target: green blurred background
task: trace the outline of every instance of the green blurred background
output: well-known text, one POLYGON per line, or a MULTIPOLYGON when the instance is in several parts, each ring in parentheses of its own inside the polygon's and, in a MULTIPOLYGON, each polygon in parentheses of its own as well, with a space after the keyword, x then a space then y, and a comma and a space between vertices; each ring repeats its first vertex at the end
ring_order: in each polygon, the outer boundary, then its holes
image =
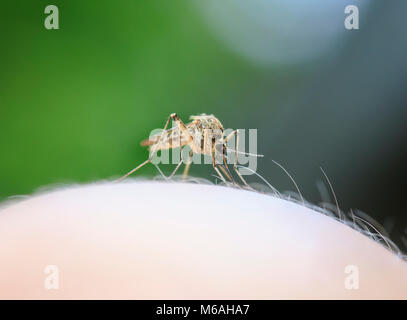
MULTIPOLYGON (((162 127, 170 113, 177 112, 184 121, 193 113, 214 113, 227 128, 258 128, 258 151, 266 156, 259 159, 258 172, 280 190, 293 190, 292 184, 284 173, 272 163, 273 159, 284 165, 295 178, 306 198, 315 203, 325 200, 327 189, 319 168, 323 167, 331 180, 343 209, 358 208, 384 224, 392 239, 400 245, 407 244, 405 190, 407 95, 405 91, 407 46, 405 41, 407 1, 355 1, 290 0, 222 1, 122 1, 2 1, 0 19, 2 41, 0 88, 0 201, 17 194, 29 194, 41 187, 56 183, 87 182, 120 176, 147 158, 148 152, 138 144, 154 129, 162 127), (360 13, 360 30, 344 29, 344 7, 348 4, 358 4, 360 13), (49 3, 59 7, 60 30, 46 30, 44 9, 49 3)), ((190 173, 213 179, 211 167, 193 166, 190 173)), ((146 166, 138 175, 157 175, 154 166, 146 166)), ((172 171, 172 166, 160 166, 165 173, 172 171)))
MULTIPOLYGON (((86 3, 82 1, 53 2, 60 10, 60 30, 46 30, 43 25, 46 2, 24 1, 19 3, 14 2, 2 8, 2 101, 0 127, 2 154, 0 165, 0 196, 32 192, 38 186, 61 181, 89 181, 121 174, 148 156, 147 151, 139 146, 139 142, 148 136, 151 129, 163 127, 170 112, 177 112, 184 118, 197 112, 218 113, 223 104, 218 98, 226 92, 234 91, 240 84, 239 78, 250 76, 253 70, 231 55, 206 31, 187 1, 134 1, 86 3)), ((155 171, 147 167, 143 173, 155 171)), ((227 116, 227 107, 222 113, 227 116)))

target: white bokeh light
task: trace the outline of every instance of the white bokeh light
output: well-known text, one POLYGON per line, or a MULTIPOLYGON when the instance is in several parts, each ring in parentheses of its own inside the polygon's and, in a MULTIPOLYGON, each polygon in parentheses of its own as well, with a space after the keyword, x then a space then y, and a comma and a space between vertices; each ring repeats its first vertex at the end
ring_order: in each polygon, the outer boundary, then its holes
MULTIPOLYGON (((313 0, 228 0, 207 0, 195 2, 199 10, 210 27, 231 50, 259 65, 280 64, 292 64, 314 59, 332 50, 345 32, 344 23, 345 15, 344 10, 347 5, 354 4, 360 8, 362 4, 355 0, 337 0, 333 1, 313 0)), ((364 2, 362 8, 367 7, 364 2)))

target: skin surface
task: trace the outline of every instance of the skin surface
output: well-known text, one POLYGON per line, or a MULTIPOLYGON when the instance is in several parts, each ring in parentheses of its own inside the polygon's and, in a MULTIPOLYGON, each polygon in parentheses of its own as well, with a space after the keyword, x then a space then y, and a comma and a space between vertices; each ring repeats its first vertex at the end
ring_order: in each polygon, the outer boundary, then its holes
POLYGON ((407 299, 407 263, 378 243, 333 219, 297 204, 258 193, 219 186, 133 180, 117 184, 105 183, 71 187, 36 196, 4 206, 0 211, 0 298, 5 299, 271 299, 407 299), (56 265, 59 275, 59 289, 46 289, 44 284, 52 272, 47 275, 44 271, 48 265, 56 265), (345 284, 350 274, 344 270, 349 265, 358 267, 358 289, 347 289, 345 284))

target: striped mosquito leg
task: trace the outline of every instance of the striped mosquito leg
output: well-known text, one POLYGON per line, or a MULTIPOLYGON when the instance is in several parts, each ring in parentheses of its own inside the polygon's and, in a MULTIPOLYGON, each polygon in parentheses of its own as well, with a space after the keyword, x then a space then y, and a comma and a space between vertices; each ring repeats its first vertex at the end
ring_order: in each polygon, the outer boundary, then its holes
POLYGON ((150 162, 151 162, 151 158, 148 159, 138 166, 120 178, 114 181, 115 182, 120 182, 122 181, 127 177, 145 165, 150 162))
MULTIPOLYGON (((215 159, 215 154, 216 153, 212 152, 212 163, 213 167, 219 176, 225 184, 227 183, 225 179, 217 167, 217 165, 215 159)), ((221 167, 223 170, 223 171, 225 170, 221 167)))
POLYGON ((224 140, 225 145, 226 143, 233 135, 236 137, 235 144, 235 149, 234 166, 234 170, 241 180, 245 186, 251 189, 252 189, 247 183, 241 174, 238 170, 237 166, 238 160, 238 155, 239 149, 238 151, 239 145, 239 132, 240 131, 236 130, 231 133, 224 139, 224 140))
POLYGON ((223 145, 222 155, 223 159, 224 166, 227 172, 227 175, 226 175, 229 179, 234 185, 238 185, 237 184, 233 178, 232 174, 231 173, 227 164, 226 158, 225 155, 226 149, 226 145, 223 145))

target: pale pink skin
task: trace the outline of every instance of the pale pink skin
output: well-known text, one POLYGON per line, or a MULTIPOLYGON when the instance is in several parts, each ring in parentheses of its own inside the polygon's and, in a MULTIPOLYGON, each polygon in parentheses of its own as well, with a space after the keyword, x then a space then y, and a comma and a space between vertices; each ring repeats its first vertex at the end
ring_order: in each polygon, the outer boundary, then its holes
POLYGON ((70 188, 35 196, 0 209, 0 298, 5 299, 213 299, 350 299, 407 299, 407 263, 381 245, 340 222, 297 204, 258 193, 211 185, 134 181, 117 184, 96 184, 70 188), (45 289, 44 282, 47 276, 44 272, 46 265, 57 265, 59 272, 59 289, 45 289), (345 289, 346 265, 356 265, 359 270, 359 289, 353 290, 345 289))

